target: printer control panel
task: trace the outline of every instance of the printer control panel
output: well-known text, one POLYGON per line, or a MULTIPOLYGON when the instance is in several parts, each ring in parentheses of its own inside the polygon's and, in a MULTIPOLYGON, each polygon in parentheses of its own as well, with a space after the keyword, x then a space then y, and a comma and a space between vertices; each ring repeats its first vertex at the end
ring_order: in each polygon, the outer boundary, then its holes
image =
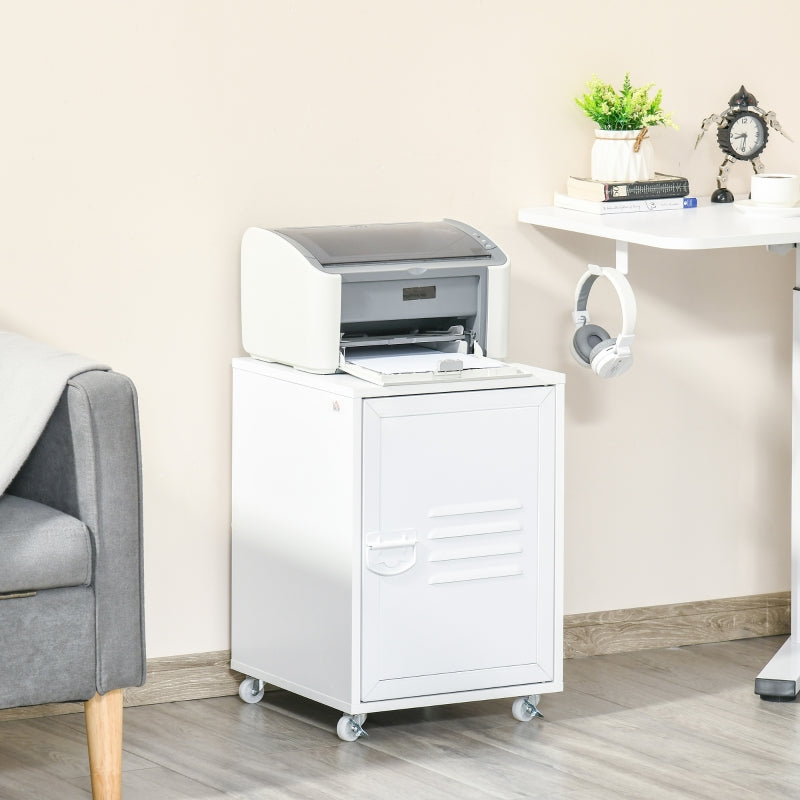
POLYGON ((486 250, 490 250, 495 249, 497 245, 479 232, 476 231, 471 233, 471 236, 486 250))

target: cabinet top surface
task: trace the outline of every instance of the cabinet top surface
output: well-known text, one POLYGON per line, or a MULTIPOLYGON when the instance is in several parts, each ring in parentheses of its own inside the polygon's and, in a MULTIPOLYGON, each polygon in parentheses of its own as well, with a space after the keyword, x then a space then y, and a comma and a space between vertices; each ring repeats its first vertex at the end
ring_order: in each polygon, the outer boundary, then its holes
POLYGON ((773 216, 767 213, 745 213, 733 204, 711 204, 708 198, 700 198, 698 207, 693 209, 609 214, 594 214, 549 206, 519 209, 518 219, 536 226, 562 230, 664 249, 690 250, 800 243, 800 216, 773 216))
POLYGON ((345 396, 362 398, 477 390, 564 384, 565 376, 561 373, 539 368, 530 368, 533 374, 529 376, 434 381, 386 386, 380 386, 344 373, 326 374, 322 375, 305 372, 288 366, 248 357, 233 358, 233 369, 271 377, 345 396))

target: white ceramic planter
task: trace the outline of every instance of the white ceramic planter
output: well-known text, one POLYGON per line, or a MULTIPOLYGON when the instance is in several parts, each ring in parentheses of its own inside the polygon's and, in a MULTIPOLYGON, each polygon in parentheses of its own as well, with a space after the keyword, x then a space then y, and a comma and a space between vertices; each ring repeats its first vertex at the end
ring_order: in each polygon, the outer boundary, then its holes
POLYGON ((640 130, 623 131, 595 130, 595 139, 591 155, 591 179, 606 182, 621 182, 653 179, 655 175, 654 164, 654 151, 650 140, 646 135, 642 136, 640 130), (638 139, 639 147, 635 147, 638 139))

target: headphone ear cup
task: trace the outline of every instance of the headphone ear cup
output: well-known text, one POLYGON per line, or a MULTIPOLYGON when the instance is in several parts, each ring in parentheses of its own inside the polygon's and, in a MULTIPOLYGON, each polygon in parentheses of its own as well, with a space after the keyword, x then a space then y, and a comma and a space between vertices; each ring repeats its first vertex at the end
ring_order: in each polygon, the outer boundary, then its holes
POLYGON ((600 378, 611 378, 622 374, 631 368, 633 361, 633 354, 629 351, 622 355, 615 350, 616 339, 610 339, 598 344, 591 352, 591 368, 600 378))
POLYGON ((595 324, 586 324, 576 330, 573 337, 573 352, 576 357, 576 360, 584 366, 590 366, 593 352, 596 348, 611 339, 607 331, 600 326, 595 324))
POLYGON ((589 362, 591 366, 599 354, 612 347, 613 347, 616 342, 616 338, 609 338, 600 342, 593 347, 589 356, 589 362))

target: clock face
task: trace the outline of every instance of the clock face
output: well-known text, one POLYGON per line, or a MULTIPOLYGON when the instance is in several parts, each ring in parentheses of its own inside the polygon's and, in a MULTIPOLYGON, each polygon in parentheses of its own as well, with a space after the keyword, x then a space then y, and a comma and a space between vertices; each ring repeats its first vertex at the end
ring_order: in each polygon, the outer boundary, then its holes
POLYGON ((718 142, 723 151, 740 160, 749 160, 754 158, 762 152, 767 142, 767 127, 762 117, 750 112, 740 112, 733 115, 727 127, 718 129, 718 142))

